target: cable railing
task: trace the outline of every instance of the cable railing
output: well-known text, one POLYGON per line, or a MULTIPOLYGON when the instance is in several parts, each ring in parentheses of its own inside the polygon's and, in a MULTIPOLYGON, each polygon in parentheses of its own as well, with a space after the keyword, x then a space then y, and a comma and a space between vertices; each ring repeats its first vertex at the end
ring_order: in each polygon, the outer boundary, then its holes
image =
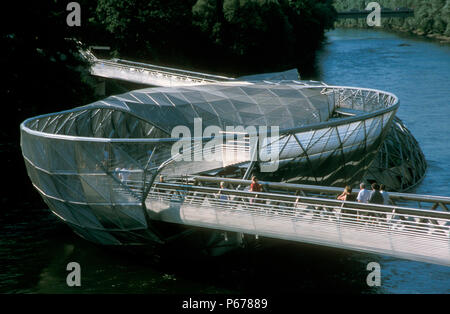
MULTIPOLYGON (((422 261, 434 262, 440 264, 450 265, 450 212, 433 211, 393 205, 366 204, 323 198, 264 192, 255 192, 187 184, 159 182, 155 184, 148 195, 145 203, 153 219, 174 223, 179 223, 222 230, 246 233, 305 242, 316 243, 357 250, 390 255, 422 261)), ((225 182, 226 178, 217 178, 225 182)))
MULTIPOLYGON (((219 81, 229 81, 236 80, 233 78, 210 74, 203 73, 199 72, 180 69, 150 64, 127 60, 119 59, 112 59, 111 61, 116 63, 121 64, 132 66, 138 66, 144 68, 153 69, 162 71, 166 73, 174 73, 186 76, 189 76, 219 81)), ((100 60, 98 59, 100 61, 104 61, 100 60)))
POLYGON ((115 78, 123 77, 124 72, 132 76, 136 74, 143 75, 145 78, 134 79, 134 80, 127 77, 128 80, 135 81, 139 83, 147 83, 147 80, 163 80, 167 81, 164 85, 170 85, 179 83, 183 84, 212 83, 224 81, 231 81, 235 80, 234 78, 191 71, 167 67, 144 63, 127 60, 117 59, 112 59, 110 60, 97 58, 89 49, 82 49, 80 41, 78 42, 80 54, 92 64, 91 69, 91 73, 94 75, 110 77, 111 73, 107 76, 105 72, 108 68, 118 72, 116 73, 115 78))
MULTIPOLYGON (((280 209, 287 209, 291 210, 300 206, 310 206, 317 207, 316 210, 333 209, 339 208, 342 210, 367 212, 380 217, 391 214, 399 216, 406 215, 411 217, 431 220, 436 219, 442 219, 449 223, 450 216, 450 212, 425 210, 405 206, 372 204, 344 201, 322 197, 301 196, 297 195, 263 192, 253 192, 242 190, 226 189, 214 188, 205 186, 175 183, 160 183, 154 183, 151 193, 155 190, 166 189, 169 195, 181 195, 186 198, 185 201, 190 202, 189 199, 192 195, 204 195, 208 197, 222 195, 229 196, 229 202, 225 202, 228 207, 235 199, 242 200, 247 200, 247 203, 241 203, 247 208, 269 209, 273 211, 280 209)), ((223 178, 216 178, 226 183, 231 179, 223 178)), ((442 197, 443 201, 450 202, 449 198, 442 197)), ((405 193, 395 193, 398 194, 407 194, 405 193)), ((268 184, 263 181, 262 184, 268 184)), ((201 182, 201 178, 197 183, 201 182)))
MULTIPOLYGON (((259 181, 265 189, 275 193, 291 194, 323 198, 334 199, 340 194, 342 193, 342 188, 336 187, 312 185, 277 182, 271 182, 259 181)), ((389 192, 390 204, 407 207, 412 207, 425 210, 429 212, 439 209, 446 211, 449 211, 450 203, 450 197, 405 193, 389 192)), ((217 185, 222 181, 231 186, 239 186, 237 185, 249 186, 252 181, 229 178, 220 178, 204 176, 190 176, 190 180, 201 182, 204 184, 213 184, 217 185)), ((359 189, 353 189, 353 193, 356 195, 359 191, 359 189)))
MULTIPOLYGON (((224 81, 224 79, 218 79, 213 76, 196 74, 193 72, 185 72, 178 70, 173 72, 170 68, 148 65, 144 66, 136 64, 134 65, 121 64, 113 61, 100 59, 93 60, 91 71, 92 75, 105 76, 105 71, 110 70, 117 71, 116 76, 121 77, 123 73, 127 73, 129 75, 142 75, 148 79, 154 79, 167 81, 169 85, 176 83, 193 84, 198 83, 202 84, 209 83, 216 83, 220 81, 224 81)), ((136 82, 145 83, 142 77, 136 82)))

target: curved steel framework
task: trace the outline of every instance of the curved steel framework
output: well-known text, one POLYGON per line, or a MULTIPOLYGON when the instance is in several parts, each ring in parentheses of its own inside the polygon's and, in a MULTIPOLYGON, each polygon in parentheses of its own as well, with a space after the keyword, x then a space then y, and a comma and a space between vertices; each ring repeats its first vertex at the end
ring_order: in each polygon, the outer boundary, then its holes
MULTIPOLYGON (((91 73, 96 76, 136 82, 142 84, 147 84, 159 86, 185 86, 209 83, 218 83, 226 81, 232 81, 236 82, 243 81, 253 82, 289 80, 300 78, 297 69, 276 73, 268 73, 253 75, 237 78, 232 78, 165 67, 118 59, 106 60, 97 58, 88 50, 80 49, 80 53, 91 63, 91 73)), ((398 191, 404 191, 412 188, 418 184, 424 176, 427 167, 425 158, 416 140, 403 123, 396 117, 384 143, 380 149, 374 161, 362 180, 370 183, 374 181, 383 182, 389 190, 398 191)), ((312 81, 295 81, 296 84, 320 86, 328 86, 324 82, 312 81)), ((234 169, 235 175, 240 175, 240 169, 234 169)), ((232 169, 228 169, 224 174, 229 175, 232 169)), ((276 177, 272 179, 278 180, 285 179, 282 177, 276 177)))
MULTIPOLYGON (((172 92, 180 94, 180 89, 149 89, 137 91, 68 111, 31 118, 21 123, 21 146, 28 173, 34 185, 53 212, 71 226, 78 234, 94 242, 106 244, 137 244, 149 241, 165 242, 150 217, 146 202, 157 173, 164 173, 176 176, 187 174, 197 174, 220 169, 230 164, 247 167, 251 164, 248 145, 239 148, 243 153, 232 163, 224 158, 219 161, 176 161, 171 154, 172 144, 180 139, 169 137, 168 129, 154 118, 162 112, 178 117, 180 112, 191 117, 209 117, 209 122, 225 121, 224 115, 217 111, 215 117, 211 113, 220 103, 213 105, 211 100, 204 97, 207 93, 228 102, 230 107, 236 107, 235 117, 245 117, 245 110, 272 109, 259 115, 262 119, 259 126, 276 119, 280 124, 280 137, 271 139, 270 145, 277 142, 279 149, 279 173, 284 176, 288 173, 300 178, 302 182, 326 185, 352 183, 360 180, 370 165, 390 127, 399 104, 398 99, 392 94, 376 90, 334 86, 310 86, 291 81, 275 83, 232 85, 220 84, 220 88, 245 88, 256 93, 246 95, 245 101, 224 96, 218 92, 217 85, 205 85, 182 88, 184 103, 175 103, 172 92), (290 118, 275 110, 277 106, 287 110, 311 108, 313 118, 316 112, 320 112, 318 120, 312 123, 305 122, 300 125, 286 123, 290 118), (279 103, 265 103, 254 101, 270 92, 279 103), (234 106, 240 101, 243 109, 234 106), (202 111, 196 109, 202 107, 211 109, 202 111), (185 96, 191 92, 191 100, 185 96), (284 96, 276 92, 287 92, 284 96), (345 116, 350 111, 353 116, 345 116), (320 104, 314 104, 313 98, 320 104)), ((225 144, 215 148, 224 152, 230 147, 225 144)), ((245 125, 257 124, 259 118, 249 120, 245 125)), ((208 137, 201 145, 208 143, 208 137)), ((165 122, 172 117, 166 116, 165 122)))
POLYGON ((381 182, 386 185, 387 190, 396 191, 404 191, 412 188, 419 184, 425 175, 427 164, 423 153, 417 141, 408 129, 398 117, 395 116, 391 129, 388 133, 376 157, 365 176, 365 180, 371 182, 381 182))

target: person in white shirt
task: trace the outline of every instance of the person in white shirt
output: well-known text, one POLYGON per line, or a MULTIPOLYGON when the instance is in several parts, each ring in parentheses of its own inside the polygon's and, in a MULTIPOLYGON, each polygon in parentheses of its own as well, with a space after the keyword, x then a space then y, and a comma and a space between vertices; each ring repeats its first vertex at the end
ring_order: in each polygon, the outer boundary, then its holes
POLYGON ((115 168, 115 173, 118 178, 118 179, 122 181, 122 178, 121 169, 118 167, 115 168))
POLYGON ((126 168, 122 168, 121 171, 121 181, 125 183, 127 183, 129 175, 129 170, 126 168))
POLYGON ((385 186, 386 185, 382 184, 380 186, 380 193, 382 194, 384 201, 384 205, 389 205, 389 195, 385 190, 385 186))
POLYGON ((363 203, 368 203, 369 199, 371 194, 370 191, 365 189, 365 185, 366 184, 362 183, 360 185, 360 190, 357 197, 357 201, 363 203))
MULTIPOLYGON (((371 195, 371 191, 365 189, 365 185, 366 184, 362 183, 360 185, 360 190, 357 197, 357 201, 361 203, 368 203, 371 195)), ((364 216, 364 212, 357 210, 356 219, 358 220, 364 216)))

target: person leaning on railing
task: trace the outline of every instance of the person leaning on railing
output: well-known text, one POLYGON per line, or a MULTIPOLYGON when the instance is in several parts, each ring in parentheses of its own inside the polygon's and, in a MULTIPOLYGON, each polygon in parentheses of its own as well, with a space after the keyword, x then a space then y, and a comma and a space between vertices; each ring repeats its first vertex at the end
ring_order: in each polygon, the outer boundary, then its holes
MULTIPOLYGON (((348 185, 347 185, 344 190, 337 198, 339 200, 345 201, 342 204, 343 207, 346 201, 356 201, 356 195, 354 194, 352 194, 352 187, 348 185)), ((345 214, 356 215, 358 211, 346 209, 342 209, 342 213, 345 214)))
POLYGON ((352 187, 347 185, 344 190, 342 194, 339 195, 337 199, 339 200, 348 201, 356 201, 356 197, 353 193, 352 195, 352 187))

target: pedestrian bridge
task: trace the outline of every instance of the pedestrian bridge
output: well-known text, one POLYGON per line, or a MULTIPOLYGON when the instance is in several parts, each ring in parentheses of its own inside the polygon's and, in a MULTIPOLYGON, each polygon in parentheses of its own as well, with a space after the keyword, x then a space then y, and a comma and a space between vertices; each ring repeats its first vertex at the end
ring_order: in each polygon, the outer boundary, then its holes
MULTIPOLYGON (((414 17, 414 10, 409 8, 398 8, 394 10, 385 8, 380 9, 380 16, 383 18, 401 18, 414 17)), ((337 17, 339 19, 354 19, 367 18, 370 13, 375 12, 371 10, 363 10, 353 9, 351 10, 338 12, 337 17)))
POLYGON ((233 81, 236 79, 227 77, 202 73, 155 65, 119 59, 115 59, 107 60, 98 58, 88 50, 80 50, 80 52, 91 64, 90 71, 92 75, 105 78, 121 80, 141 84, 145 84, 153 86, 167 87, 178 86, 185 86, 199 84, 214 83, 226 81, 233 81))
MULTIPOLYGON (((90 71, 91 75, 103 78, 119 80, 152 86, 163 87, 188 86, 193 85, 226 82, 230 83, 237 82, 243 85, 243 81, 259 80, 263 79, 266 80, 299 79, 299 74, 296 68, 282 72, 272 73, 266 73, 262 75, 252 75, 238 78, 234 78, 180 69, 127 60, 119 59, 104 59, 98 58, 89 50, 84 50, 80 48, 81 55, 91 64, 90 71)), ((309 81, 308 84, 323 85, 327 85, 322 82, 309 81)))
POLYGON ((194 176, 174 178, 168 182, 162 182, 154 184, 145 202, 150 218, 166 222, 175 223, 226 231, 321 245, 363 252, 393 256, 399 258, 450 266, 450 213, 448 209, 450 197, 444 197, 398 193, 390 193, 390 205, 363 204, 336 200, 336 196, 343 191, 339 188, 270 182, 263 182, 264 192, 256 193, 244 188, 249 186, 251 182, 247 180, 194 176), (227 185, 227 189, 218 189, 219 184, 222 180, 227 185))

